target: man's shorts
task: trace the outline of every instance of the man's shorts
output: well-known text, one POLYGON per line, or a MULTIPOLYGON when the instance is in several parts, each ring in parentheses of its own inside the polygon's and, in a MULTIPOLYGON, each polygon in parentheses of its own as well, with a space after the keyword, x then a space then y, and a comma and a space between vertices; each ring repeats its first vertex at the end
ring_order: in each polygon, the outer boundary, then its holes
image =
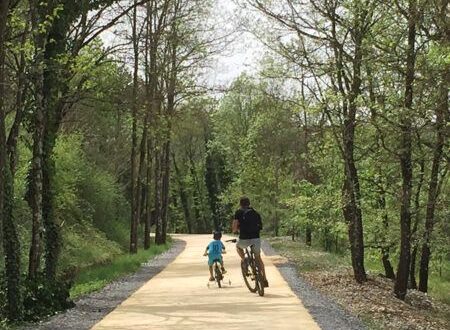
POLYGON ((222 256, 210 256, 209 254, 208 259, 208 265, 211 266, 215 263, 214 262, 216 259, 219 260, 220 263, 223 263, 223 259, 222 256))
POLYGON ((248 246, 253 245, 253 249, 255 254, 260 254, 261 250, 261 242, 260 238, 256 238, 252 239, 239 239, 236 245, 238 248, 243 249, 247 248, 248 246))

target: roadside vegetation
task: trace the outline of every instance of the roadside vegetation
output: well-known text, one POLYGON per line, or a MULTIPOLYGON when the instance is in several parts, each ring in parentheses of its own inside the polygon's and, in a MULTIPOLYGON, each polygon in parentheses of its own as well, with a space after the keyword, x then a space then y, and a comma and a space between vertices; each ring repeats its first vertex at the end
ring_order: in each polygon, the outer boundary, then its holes
POLYGON ((450 261, 449 107, 450 39, 448 24, 448 0, 324 0, 239 0, 235 1, 195 0, 0 0, 0 319, 2 323, 36 319, 72 307, 71 296, 100 287, 109 275, 137 265, 141 250, 159 251, 154 245, 166 246, 169 233, 211 233, 213 229, 228 228, 240 196, 247 195, 263 218, 265 235, 298 237, 308 246, 320 246, 327 252, 314 251, 320 258, 304 258, 301 269, 320 270, 337 263, 350 272, 341 288, 351 295, 354 286, 364 288, 379 280, 378 273, 384 273, 385 295, 393 306, 400 306, 413 293, 428 294, 448 303, 448 269, 450 261), (259 55, 247 72, 238 72, 225 86, 214 81, 217 58, 233 55, 232 40, 235 36, 249 40, 259 55), (219 3, 233 4, 232 17, 224 17, 219 3), (137 256, 126 263, 126 253, 137 256))
POLYGON ((369 280, 363 284, 357 284, 352 279, 348 252, 338 253, 324 250, 320 245, 309 246, 300 241, 294 241, 289 237, 269 238, 272 246, 283 256, 295 264, 300 276, 316 289, 336 302, 346 310, 354 315, 358 316, 371 330, 392 329, 447 329, 450 325, 450 267, 446 266, 439 272, 432 273, 430 277, 430 291, 428 295, 416 290, 412 290, 408 293, 405 302, 393 298, 391 293, 394 283, 391 279, 385 277, 379 262, 367 262, 367 271, 369 280))

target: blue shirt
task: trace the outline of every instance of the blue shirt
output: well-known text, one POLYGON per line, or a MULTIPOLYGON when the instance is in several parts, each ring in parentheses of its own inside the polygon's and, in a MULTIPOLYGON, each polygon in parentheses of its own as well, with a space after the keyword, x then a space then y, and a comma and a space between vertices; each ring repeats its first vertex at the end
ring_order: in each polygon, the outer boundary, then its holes
POLYGON ((222 249, 226 248, 224 246, 224 245, 221 240, 212 240, 208 245, 207 250, 208 248, 209 258, 215 260, 213 259, 220 258, 222 255, 222 249))

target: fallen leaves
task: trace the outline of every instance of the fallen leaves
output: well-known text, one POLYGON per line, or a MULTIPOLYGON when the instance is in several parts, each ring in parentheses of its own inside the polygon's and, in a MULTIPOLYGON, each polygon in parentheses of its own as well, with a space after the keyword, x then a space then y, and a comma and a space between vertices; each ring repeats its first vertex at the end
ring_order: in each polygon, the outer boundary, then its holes
POLYGON ((303 277, 313 286, 326 295, 330 297, 349 312, 360 317, 377 328, 382 329, 435 330, 450 329, 449 317, 450 313, 449 306, 433 300, 426 294, 413 290, 409 292, 404 302, 394 297, 393 293, 393 281, 379 276, 369 275, 367 283, 359 284, 354 280, 350 270, 339 270, 335 271, 317 271, 302 273, 303 277))

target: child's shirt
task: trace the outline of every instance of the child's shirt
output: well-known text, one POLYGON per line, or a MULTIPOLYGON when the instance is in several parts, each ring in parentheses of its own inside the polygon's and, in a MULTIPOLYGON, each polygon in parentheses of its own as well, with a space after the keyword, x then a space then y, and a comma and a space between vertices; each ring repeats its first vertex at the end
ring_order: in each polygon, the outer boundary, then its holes
POLYGON ((225 249, 224 245, 221 240, 214 240, 209 243, 207 248, 208 250, 209 258, 213 260, 222 256, 222 249, 225 249))

